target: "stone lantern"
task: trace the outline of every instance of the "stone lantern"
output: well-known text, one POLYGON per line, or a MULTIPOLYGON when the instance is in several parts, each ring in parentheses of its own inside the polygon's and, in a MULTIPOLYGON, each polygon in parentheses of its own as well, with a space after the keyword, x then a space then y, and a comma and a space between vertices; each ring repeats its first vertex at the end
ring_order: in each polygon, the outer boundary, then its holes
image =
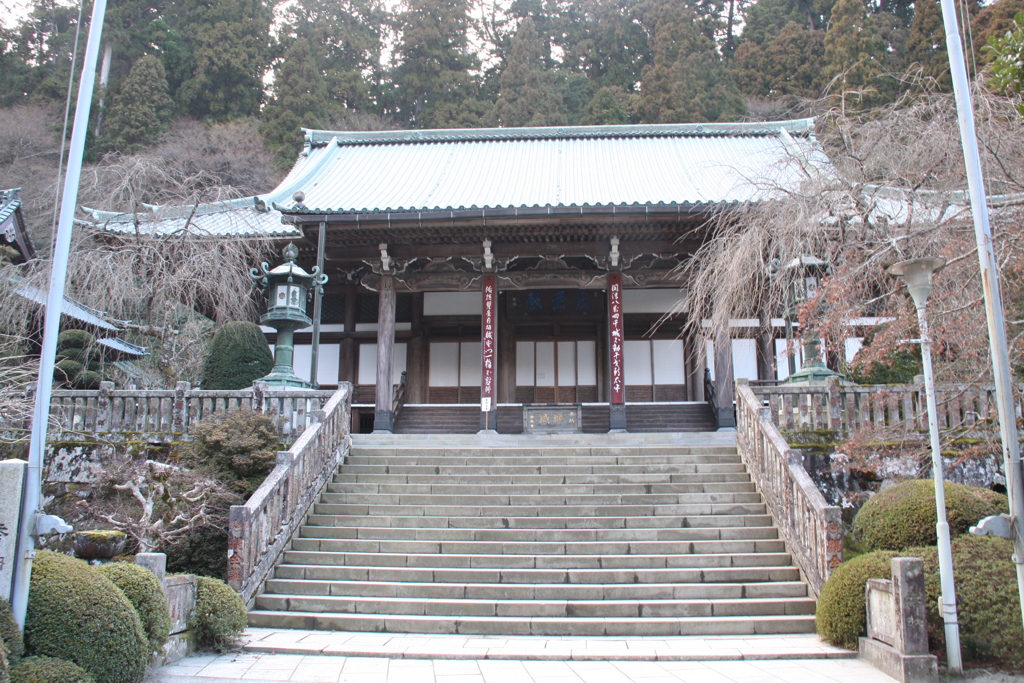
POLYGON ((294 346, 294 330, 312 325, 312 320, 306 314, 306 304, 312 297, 314 289, 326 283, 328 278, 320 272, 318 267, 314 267, 311 274, 295 264, 300 251, 290 242, 283 251, 284 263, 272 269, 264 262, 260 269, 254 268, 249 272, 255 283, 267 292, 268 311, 260 318, 260 323, 274 328, 277 332, 277 341, 275 347, 275 364, 272 373, 261 379, 269 385, 304 388, 313 386, 294 374, 293 362, 294 346))
MULTIPOLYGON (((822 279, 830 272, 830 265, 825 261, 813 256, 803 255, 782 266, 781 271, 792 271, 787 296, 787 305, 785 316, 787 342, 793 340, 793 325, 796 321, 798 307, 815 296, 822 279)), ((844 376, 827 368, 824 363, 821 351, 821 340, 816 337, 805 337, 803 341, 803 366, 799 371, 795 371, 795 358, 790 355, 790 374, 784 383, 823 383, 830 378, 844 379, 844 376)))

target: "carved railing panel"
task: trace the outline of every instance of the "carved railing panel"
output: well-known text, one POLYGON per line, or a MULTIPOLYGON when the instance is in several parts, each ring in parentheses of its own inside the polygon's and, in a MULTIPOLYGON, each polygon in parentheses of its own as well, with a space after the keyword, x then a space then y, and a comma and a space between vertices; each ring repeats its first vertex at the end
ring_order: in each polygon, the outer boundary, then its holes
MULTIPOLYGON (((749 387, 752 392, 770 412, 772 421, 783 431, 808 431, 829 430, 849 433, 866 428, 900 428, 910 431, 924 431, 928 428, 924 385, 843 385, 832 381, 824 385, 786 385, 749 387)), ((942 385, 936 387, 938 424, 940 429, 969 431, 982 428, 995 429, 998 425, 995 390, 993 385, 942 385)), ((1018 387, 1018 417, 1021 413, 1020 391, 1018 387)))
MULTIPOLYGON (((817 596, 832 570, 842 562, 842 532, 840 508, 828 504, 804 468, 801 455, 789 447, 771 417, 771 409, 762 406, 762 399, 753 392, 745 380, 739 379, 736 385, 737 429, 737 444, 739 452, 762 496, 794 560, 803 572, 813 596, 817 596)), ((804 404, 807 410, 798 414, 815 415, 813 400, 804 404)), ((784 404, 787 394, 781 394, 779 404, 784 404)))
POLYGON ((51 405, 51 431, 58 430, 64 434, 57 438, 70 439, 111 434, 132 434, 143 440, 154 441, 188 440, 196 424, 209 415, 233 409, 248 408, 261 411, 273 417, 282 437, 298 436, 312 423, 312 414, 321 409, 334 393, 330 391, 272 389, 258 381, 253 389, 229 391, 191 389, 187 383, 182 382, 173 390, 114 390, 112 384, 103 382, 99 390, 54 390, 51 405))
POLYGON ((314 411, 314 423, 302 433, 289 450, 279 452, 275 468, 245 504, 231 506, 229 517, 228 582, 250 605, 259 588, 266 579, 309 510, 347 452, 349 444, 352 386, 346 382, 333 395, 321 411, 314 411))

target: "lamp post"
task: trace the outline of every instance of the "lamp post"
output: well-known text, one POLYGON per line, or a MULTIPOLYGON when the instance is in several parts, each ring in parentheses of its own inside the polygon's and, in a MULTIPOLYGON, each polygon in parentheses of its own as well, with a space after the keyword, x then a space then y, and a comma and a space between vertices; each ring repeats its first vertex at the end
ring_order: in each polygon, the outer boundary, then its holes
POLYGON ((888 268, 887 273, 903 277, 916 308, 921 338, 922 361, 925 384, 937 519, 938 554, 941 590, 939 607, 943 616, 949 672, 957 674, 962 673, 962 666, 949 526, 947 522, 944 492, 943 469, 938 430, 936 402, 930 340, 925 308, 932 286, 933 274, 945 267, 945 260, 938 258, 922 258, 902 261, 888 268))
MULTIPOLYGON (((804 255, 794 259, 782 267, 782 271, 797 271, 791 279, 787 294, 787 307, 785 315, 787 343, 792 341, 793 329, 798 307, 815 296, 820 285, 821 279, 829 273, 830 267, 826 261, 810 255, 804 255)), ((795 357, 791 355, 789 361, 790 373, 784 383, 822 384, 830 378, 844 379, 844 376, 827 368, 823 360, 821 350, 821 341, 816 337, 809 337, 803 341, 803 367, 796 372, 795 357)))
POLYGON ((303 388, 313 386, 295 375, 293 365, 294 343, 294 330, 310 326, 312 321, 306 314, 306 304, 310 297, 312 288, 321 286, 327 282, 327 276, 320 273, 319 267, 314 267, 310 274, 294 263, 300 253, 294 244, 290 243, 283 249, 284 263, 272 269, 264 262, 260 269, 252 268, 249 276, 268 292, 268 310, 260 319, 261 323, 275 328, 278 334, 275 346, 275 363, 272 373, 261 379, 269 385, 303 388))

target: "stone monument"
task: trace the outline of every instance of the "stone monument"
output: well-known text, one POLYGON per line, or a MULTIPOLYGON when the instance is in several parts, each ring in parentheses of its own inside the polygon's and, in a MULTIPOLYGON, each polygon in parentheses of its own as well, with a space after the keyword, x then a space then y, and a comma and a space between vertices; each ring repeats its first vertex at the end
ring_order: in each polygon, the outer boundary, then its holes
POLYGON ((22 494, 27 464, 24 460, 9 459, 0 461, 0 598, 10 602, 20 520, 22 494))

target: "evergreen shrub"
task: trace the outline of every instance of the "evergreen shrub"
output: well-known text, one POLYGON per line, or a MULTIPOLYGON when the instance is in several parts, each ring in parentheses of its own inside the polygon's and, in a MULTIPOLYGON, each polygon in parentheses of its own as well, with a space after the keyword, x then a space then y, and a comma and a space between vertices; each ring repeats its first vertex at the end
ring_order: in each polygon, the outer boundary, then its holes
POLYGON ((167 556, 167 571, 210 577, 225 580, 227 576, 228 531, 223 525, 205 524, 194 528, 172 545, 165 546, 164 551, 167 556))
POLYGON ((55 360, 54 379, 65 384, 82 389, 93 389, 97 387, 102 379, 99 369, 99 364, 93 356, 93 346, 95 339, 93 335, 83 330, 72 329, 59 333, 57 341, 57 352, 55 360))
POLYGON ((890 560, 898 553, 883 551, 876 551, 855 558, 840 565, 830 576, 819 594, 816 616, 817 634, 835 646, 851 649, 857 649, 859 637, 866 634, 865 584, 869 578, 891 578, 890 560))
POLYGON ((257 380, 269 374, 274 366, 274 360, 264 334, 256 324, 244 321, 235 321, 224 324, 215 333, 202 369, 201 382, 202 389, 217 390, 235 390, 247 388, 257 380))
POLYGON ((159 652, 168 639, 171 626, 171 619, 167 600, 157 577, 147 568, 128 562, 114 562, 98 566, 97 570, 113 582, 125 595, 135 608, 139 616, 143 629, 147 636, 152 651, 159 652))
POLYGON ((213 414, 198 423, 193 432, 193 440, 187 449, 197 465, 211 467, 217 474, 219 478, 228 480, 233 490, 243 496, 248 496, 260 485, 276 464, 276 456, 279 445, 279 436, 274 420, 265 414, 247 409, 236 409, 213 414))
POLYGON ((52 552, 42 551, 36 557, 33 564, 25 632, 25 647, 29 653, 70 660, 80 666, 95 678, 97 683, 136 683, 143 678, 150 658, 148 641, 136 610, 118 587, 102 574, 83 561, 52 552))
MULTIPOLYGON (((936 510, 933 483, 931 479, 905 481, 878 492, 863 505, 855 517, 852 530, 855 540, 867 550, 890 550, 899 551, 911 547, 936 545, 936 510)), ((946 482, 945 489, 947 515, 951 536, 956 537, 965 533, 983 517, 1008 512, 1007 496, 986 489, 946 482)))
POLYGON ((10 683, 95 683, 96 679, 78 665, 66 660, 44 656, 32 656, 24 659, 10 670, 10 683))
POLYGON ((4 642, 0 639, 0 683, 9 683, 9 664, 7 647, 4 642))
POLYGON ((243 632, 247 625, 247 614, 245 606, 239 595, 224 582, 217 579, 206 577, 198 577, 197 601, 194 619, 189 628, 195 632, 198 641, 201 646, 210 647, 222 652, 229 648, 243 632))
MULTIPOLYGON (((1024 669, 1024 629, 1022 625, 1015 567, 1011 559, 1013 552, 1012 541, 998 538, 965 535, 953 540, 952 547, 955 586, 963 661, 1018 671, 1024 669)), ((920 557, 924 559, 930 648, 934 654, 944 658, 945 650, 944 624, 937 604, 941 591, 937 547, 911 549, 900 555, 920 557)))
POLYGON ((8 660, 11 665, 15 664, 24 655, 24 645, 20 629, 15 619, 10 604, 6 601, 0 598, 0 641, 5 645, 7 653, 8 660))

